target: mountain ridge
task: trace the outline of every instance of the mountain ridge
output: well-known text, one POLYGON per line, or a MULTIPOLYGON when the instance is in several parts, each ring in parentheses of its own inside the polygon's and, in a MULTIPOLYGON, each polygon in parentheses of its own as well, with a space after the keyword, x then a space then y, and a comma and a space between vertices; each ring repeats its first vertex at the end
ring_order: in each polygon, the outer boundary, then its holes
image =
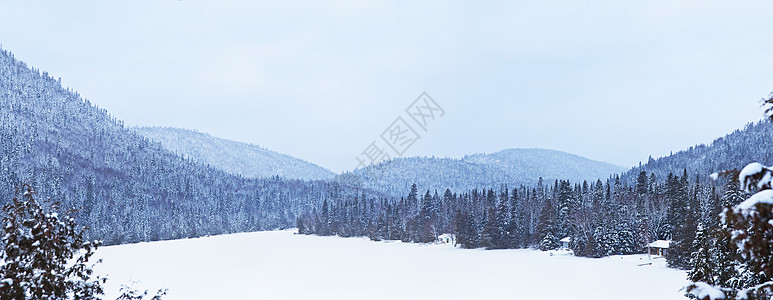
POLYGON ((151 140, 161 143, 164 148, 188 158, 204 163, 229 173, 240 175, 249 178, 266 178, 276 176, 289 179, 312 180, 322 180, 335 178, 336 174, 316 164, 292 156, 267 149, 258 145, 231 140, 214 136, 208 133, 183 128, 155 126, 151 127, 133 127, 132 130, 151 140))
POLYGON ((62 87, 61 82, 42 71, 14 58, 13 54, 0 47, 0 162, 0 205, 17 196, 19 184, 23 182, 31 185, 38 197, 58 203, 63 210, 75 208, 72 216, 80 224, 89 228, 87 234, 89 239, 101 239, 108 245, 272 229, 294 227, 297 215, 311 211, 324 201, 367 196, 376 197, 376 193, 356 189, 329 181, 310 181, 273 178, 254 179, 233 175, 207 165, 183 158, 124 126, 124 122, 109 114, 107 110, 96 106, 71 89, 62 87))
POLYGON ((712 173, 741 168, 750 162, 759 162, 766 165, 773 164, 773 152, 768 151, 773 148, 773 123, 766 120, 748 123, 741 129, 737 129, 723 136, 717 138, 708 144, 699 144, 656 159, 650 158, 645 164, 633 168, 622 175, 622 179, 632 183, 642 170, 662 180, 670 173, 681 176, 685 168, 692 181, 697 177, 705 179, 712 173))
POLYGON ((466 155, 461 158, 413 157, 398 158, 343 173, 336 178, 341 182, 394 195, 406 194, 413 182, 422 189, 450 189, 454 191, 464 191, 476 188, 496 188, 500 185, 533 185, 541 178, 545 180, 566 179, 577 181, 607 178, 614 174, 624 172, 628 169, 603 162, 593 160, 558 150, 534 148, 509 148, 489 154, 478 154, 466 155))

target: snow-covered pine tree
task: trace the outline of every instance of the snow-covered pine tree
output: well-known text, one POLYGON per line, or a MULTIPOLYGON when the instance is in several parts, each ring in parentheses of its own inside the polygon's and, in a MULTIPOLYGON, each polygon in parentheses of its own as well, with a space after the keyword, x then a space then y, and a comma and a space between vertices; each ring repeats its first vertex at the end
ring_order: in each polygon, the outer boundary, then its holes
POLYGON ((614 240, 610 238, 611 235, 609 234, 607 229, 603 226, 599 226, 594 230, 593 235, 593 239, 595 242, 595 247, 593 247, 588 256, 595 257, 603 257, 608 255, 613 252, 612 245, 614 244, 614 240))
POLYGON ((749 197, 740 187, 740 183, 737 176, 730 176, 730 178, 725 184, 725 192, 722 199, 722 204, 726 207, 733 207, 739 204, 749 197))
POLYGON ((14 300, 33 299, 98 299, 103 293, 102 285, 106 279, 93 275, 89 261, 100 242, 87 241, 84 237, 84 230, 78 227, 70 212, 60 216, 57 212, 59 203, 53 203, 47 208, 42 207, 37 201, 30 185, 23 185, 21 197, 16 197, 2 208, 4 229, 3 246, 0 258, 5 262, 0 268, 0 299, 14 300))
POLYGON ((496 222, 495 209, 492 207, 484 212, 483 225, 480 241, 482 247, 489 249, 494 249, 494 241, 496 237, 496 222))
POLYGON ((510 248, 523 248, 525 243, 526 226, 525 221, 527 217, 525 204, 524 204, 519 196, 517 189, 513 189, 510 198, 510 214, 509 227, 508 231, 510 232, 510 248))
POLYGON ((425 195, 422 200, 421 205, 421 209, 418 217, 419 233, 419 238, 418 242, 427 243, 434 242, 438 235, 436 226, 437 210, 434 206, 434 202, 429 190, 427 190, 425 195))
POLYGON ((558 182, 557 201, 558 210, 557 223, 557 234, 562 237, 566 236, 571 234, 572 224, 572 219, 571 217, 576 206, 572 192, 572 187, 569 181, 562 180, 558 182))
POLYGON ((477 226, 474 215, 470 212, 461 209, 457 209, 454 222, 455 224, 456 240, 457 244, 464 248, 470 249, 479 247, 477 234, 476 230, 477 226))
POLYGON ((324 236, 332 235, 331 231, 331 227, 332 223, 331 218, 328 201, 328 200, 324 198, 321 210, 321 215, 319 221, 321 222, 316 226, 318 229, 318 234, 324 236))
POLYGON ((688 201, 686 192, 679 177, 669 173, 665 183, 665 190, 664 195, 669 206, 666 218, 671 236, 674 234, 675 228, 683 222, 688 210, 688 201))
POLYGON ((614 253, 617 254, 627 255, 637 253, 639 252, 637 246, 636 248, 637 243, 633 228, 627 220, 622 220, 617 222, 616 235, 617 244, 614 253))
POLYGON ((509 196, 507 188, 500 192, 500 197, 497 203, 494 213, 495 214, 494 219, 494 231, 492 239, 492 248, 497 249, 506 249, 512 245, 511 225, 510 222, 511 220, 509 203, 509 196))
MULTIPOLYGON (((695 240, 693 242, 693 248, 698 249, 691 254, 690 264, 692 268, 688 273, 688 279, 695 282, 699 281, 708 283, 712 285, 716 284, 714 275, 716 267, 714 267, 710 251, 711 247, 710 237, 700 224, 697 229, 695 240)), ((694 295, 688 294, 689 297, 694 295)))
MULTIPOLYGON (((557 217, 553 205, 552 201, 549 197, 544 203, 540 213, 539 223, 536 229, 537 229, 538 238, 540 249, 543 250, 542 244, 544 243, 546 239, 549 241, 555 241, 555 245, 556 245, 553 249, 557 248, 557 243, 558 239, 556 239, 555 234, 557 217), (547 238, 549 234, 552 238, 547 238)), ((551 243, 546 244, 552 247, 554 243, 550 242, 551 243)))
POLYGON ((726 224, 719 228, 714 228, 709 231, 710 242, 709 249, 709 259, 713 262, 714 284, 720 286, 735 288, 742 287, 743 284, 740 277, 739 270, 746 269, 745 264, 738 263, 738 254, 731 240, 731 234, 727 229, 726 224))
POLYGON ((731 209, 725 209, 725 218, 729 227, 733 229, 731 239, 741 252, 744 268, 750 274, 741 274, 749 279, 744 280, 742 288, 739 292, 739 298, 744 295, 751 299, 770 299, 773 294, 773 190, 771 190, 773 170, 758 163, 753 163, 746 166, 739 174, 739 180, 743 189, 748 192, 755 190, 759 191, 743 202, 731 209))
POLYGON ((672 197, 672 205, 669 211, 673 230, 672 233, 672 241, 666 256, 669 266, 682 269, 686 269, 690 268, 690 255, 695 251, 693 244, 697 227, 698 217, 698 205, 697 200, 693 197, 688 197, 686 174, 686 169, 682 178, 675 176, 670 183, 667 182, 668 188, 668 197, 672 197))
POLYGON ((554 236, 552 232, 548 232, 544 238, 542 240, 539 245, 539 249, 543 251, 553 250, 558 248, 559 246, 558 242, 559 240, 558 238, 554 236))
MULTIPOLYGON (((727 235, 741 255, 738 264, 735 268, 741 273, 737 280, 733 279, 725 280, 730 274, 722 274, 722 280, 716 281, 712 284, 708 279, 703 278, 686 287, 687 292, 695 298, 704 300, 725 299, 770 299, 773 295, 773 188, 773 169, 758 163, 752 163, 745 167, 738 176, 741 187, 747 192, 758 191, 748 199, 723 212, 723 217, 728 226, 727 235)), ((726 270, 731 266, 723 266, 719 270, 726 270)))

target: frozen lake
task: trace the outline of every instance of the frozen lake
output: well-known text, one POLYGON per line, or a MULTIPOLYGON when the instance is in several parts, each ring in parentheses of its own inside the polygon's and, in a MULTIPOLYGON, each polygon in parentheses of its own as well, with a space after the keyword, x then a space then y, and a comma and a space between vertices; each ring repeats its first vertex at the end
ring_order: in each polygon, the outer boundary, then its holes
POLYGON ((290 230, 234 234, 202 238, 104 247, 96 252, 105 261, 95 268, 99 274, 109 274, 106 299, 114 299, 121 283, 138 282, 135 287, 154 290, 163 287, 170 289, 166 299, 470 299, 686 299, 680 289, 686 283, 685 272, 666 268, 664 259, 649 259, 646 255, 616 256, 600 259, 581 258, 532 250, 464 250, 445 245, 425 245, 394 242, 373 242, 363 238, 345 238, 296 235, 290 230))

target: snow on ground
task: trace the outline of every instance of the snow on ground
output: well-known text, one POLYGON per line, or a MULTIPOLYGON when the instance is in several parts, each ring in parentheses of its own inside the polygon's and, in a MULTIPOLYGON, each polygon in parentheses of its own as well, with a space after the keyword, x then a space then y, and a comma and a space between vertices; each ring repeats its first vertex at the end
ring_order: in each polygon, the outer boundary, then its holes
POLYGON ((114 299, 121 283, 137 281, 136 287, 153 290, 163 287, 170 289, 166 299, 463 299, 643 299, 652 300, 685 299, 680 288, 686 284, 685 272, 666 268, 664 259, 649 259, 647 255, 617 256, 600 259, 591 259, 531 250, 465 250, 446 245, 424 245, 395 242, 373 242, 363 238, 346 238, 296 235, 290 230, 235 234, 195 239, 179 240, 105 247, 99 249, 96 254, 105 261, 95 268, 99 274, 109 274, 106 299, 114 299))

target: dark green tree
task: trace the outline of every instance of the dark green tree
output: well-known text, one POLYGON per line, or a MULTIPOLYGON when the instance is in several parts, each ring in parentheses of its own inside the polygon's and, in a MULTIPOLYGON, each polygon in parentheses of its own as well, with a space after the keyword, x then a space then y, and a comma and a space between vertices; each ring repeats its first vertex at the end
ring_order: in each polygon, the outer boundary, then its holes
POLYGON ((555 234, 556 214, 551 200, 547 199, 544 204, 540 213, 540 222, 537 228, 538 233, 540 238, 539 245, 540 250, 550 250, 558 248, 558 239, 555 234))
POLYGON ((98 299, 103 293, 102 285, 107 279, 93 275, 89 261, 100 243, 88 241, 84 238, 84 230, 78 227, 71 215, 75 211, 70 211, 60 216, 57 212, 59 203, 52 203, 46 208, 42 207, 35 198, 35 194, 29 185, 23 185, 21 197, 16 197, 2 208, 4 229, 3 248, 0 257, 4 262, 0 270, 0 299, 14 300, 33 299, 98 299))
POLYGON ((419 242, 428 243, 435 241, 438 235, 436 226, 437 214, 437 209, 435 208, 435 204, 429 190, 427 190, 425 195, 422 200, 418 223, 420 227, 419 242))
POLYGON ((511 229, 510 220, 511 222, 509 199, 507 188, 500 192, 500 196, 494 212, 494 232, 492 238, 492 248, 497 249, 505 249, 510 247, 512 243, 511 240, 511 229))
POLYGON ((696 282, 698 281, 705 282, 712 285, 716 284, 716 277, 715 273, 716 267, 710 253, 712 244, 710 237, 703 226, 698 226, 695 239, 693 243, 693 248, 698 249, 691 254, 690 264, 692 268, 688 273, 688 279, 696 282))
POLYGON ((691 268, 690 261, 691 254, 696 250, 693 246, 693 242, 695 238, 698 222, 698 205, 696 197, 692 197, 681 213, 683 217, 681 223, 676 223, 673 230, 672 240, 666 256, 669 266, 682 269, 687 269, 691 268))

